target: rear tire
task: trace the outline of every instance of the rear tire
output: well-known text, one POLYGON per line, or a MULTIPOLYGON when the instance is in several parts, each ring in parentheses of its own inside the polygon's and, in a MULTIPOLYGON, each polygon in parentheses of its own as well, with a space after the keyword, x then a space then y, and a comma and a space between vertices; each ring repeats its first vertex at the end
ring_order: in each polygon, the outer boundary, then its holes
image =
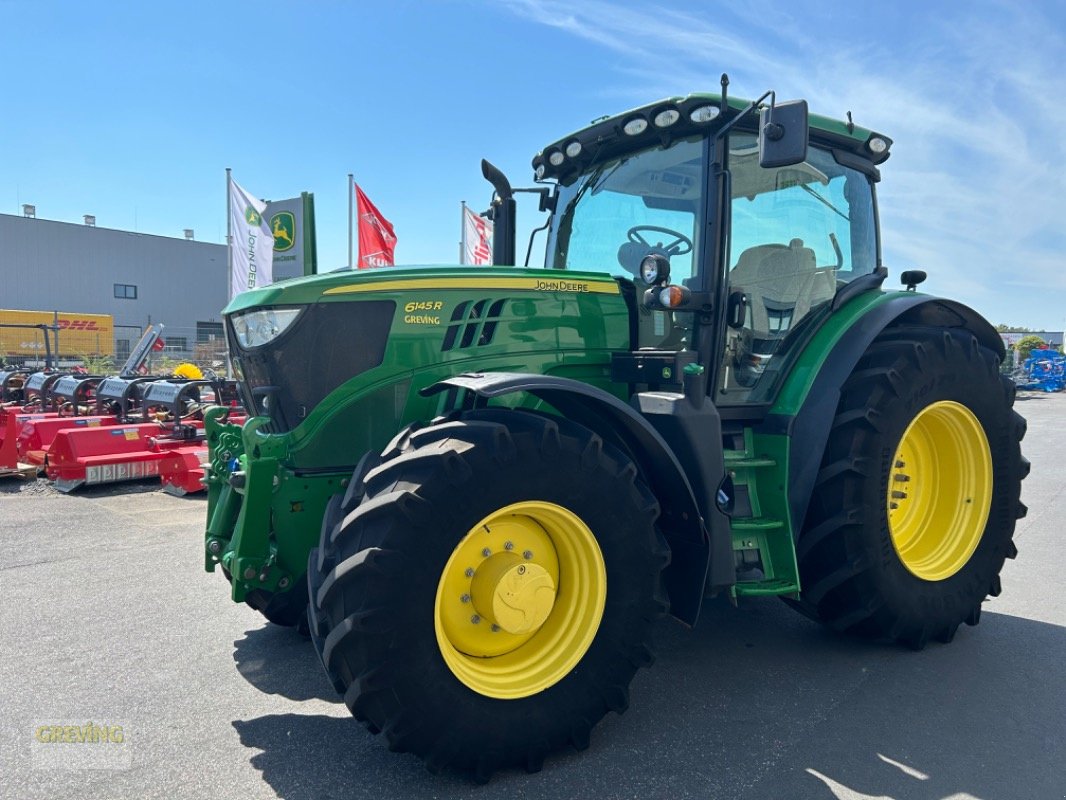
POLYGON ((484 409, 403 432, 383 454, 383 463, 366 475, 360 505, 321 540, 309 559, 312 606, 312 637, 329 675, 354 716, 375 733, 384 732, 391 750, 416 753, 433 772, 447 767, 472 772, 482 780, 501 767, 539 769, 545 755, 569 743, 580 749, 588 746, 590 731, 609 709, 621 713, 628 706, 628 686, 637 668, 652 664, 651 624, 666 608, 660 577, 670 554, 655 524, 660 509, 630 460, 591 432, 568 421, 520 411, 484 409), (552 601, 517 624, 506 607, 487 612, 482 577, 501 558, 502 569, 545 580, 554 558, 559 566, 552 601), (511 636, 517 644, 500 645, 496 638, 511 636))
POLYGON ((967 331, 920 327, 889 329, 872 344, 845 383, 797 551, 802 587, 799 610, 843 633, 900 641, 918 650, 931 638, 948 643, 961 623, 977 625, 984 597, 999 595, 1001 565, 1017 552, 1012 540, 1016 519, 1026 514, 1019 500, 1020 484, 1029 469, 1018 444, 1025 434, 1025 420, 1013 410, 1014 385, 998 374, 998 357, 967 331))

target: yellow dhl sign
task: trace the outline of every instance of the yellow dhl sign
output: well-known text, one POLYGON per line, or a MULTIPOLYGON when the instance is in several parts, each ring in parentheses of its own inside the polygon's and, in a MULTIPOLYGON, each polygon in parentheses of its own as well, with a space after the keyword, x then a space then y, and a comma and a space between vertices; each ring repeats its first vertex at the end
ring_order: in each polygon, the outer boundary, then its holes
MULTIPOLYGON (((95 356, 114 356, 114 329, 113 316, 105 314, 58 312, 58 322, 59 355, 70 357, 95 356)), ((42 356, 45 352, 44 331, 40 329, 0 327, 0 356, 42 356)), ((0 310, 0 325, 52 325, 56 320, 53 311, 0 310)), ((49 330, 49 342, 54 350, 55 334, 49 330)))

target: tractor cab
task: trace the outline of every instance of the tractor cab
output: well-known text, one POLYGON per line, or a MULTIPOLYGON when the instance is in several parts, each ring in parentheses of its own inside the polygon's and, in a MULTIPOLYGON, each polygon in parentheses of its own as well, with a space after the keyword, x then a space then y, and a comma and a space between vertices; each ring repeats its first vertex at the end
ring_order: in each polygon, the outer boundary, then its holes
POLYGON ((760 108, 760 102, 731 104, 724 96, 694 95, 663 101, 601 122, 548 146, 532 160, 537 179, 555 183, 544 267, 551 269, 608 270, 633 287, 634 350, 694 350, 707 375, 705 385, 718 406, 766 404, 773 400, 780 376, 805 339, 848 296, 881 284, 874 184, 890 143, 886 138, 820 118, 811 126, 802 102, 760 108))

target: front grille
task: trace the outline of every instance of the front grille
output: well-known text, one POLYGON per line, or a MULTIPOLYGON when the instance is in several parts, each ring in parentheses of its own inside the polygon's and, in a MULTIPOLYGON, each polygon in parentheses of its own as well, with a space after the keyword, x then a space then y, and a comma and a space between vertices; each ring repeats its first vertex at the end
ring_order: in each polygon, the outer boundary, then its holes
POLYGON ((320 303, 308 306, 292 325, 275 339, 262 346, 248 349, 240 348, 227 319, 227 330, 231 351, 243 376, 242 383, 247 407, 272 418, 274 430, 278 432, 294 428, 332 391, 351 378, 381 364, 395 312, 395 304, 392 300, 320 303), (273 399, 267 408, 263 391, 268 388, 273 399))

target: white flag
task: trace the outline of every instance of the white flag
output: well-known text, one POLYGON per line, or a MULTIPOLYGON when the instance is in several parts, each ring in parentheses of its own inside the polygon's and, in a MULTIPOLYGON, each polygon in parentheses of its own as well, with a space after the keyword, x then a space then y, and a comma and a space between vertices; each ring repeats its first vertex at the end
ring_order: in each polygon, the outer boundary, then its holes
POLYGON ((492 265, 492 249, 493 223, 473 212, 468 207, 464 206, 463 255, 463 264, 470 265, 492 265))
POLYGON ((229 193, 229 211, 232 234, 231 251, 232 257, 230 281, 230 297, 247 290, 272 284, 272 266, 274 237, 263 214, 267 204, 249 195, 239 184, 231 179, 229 193))

